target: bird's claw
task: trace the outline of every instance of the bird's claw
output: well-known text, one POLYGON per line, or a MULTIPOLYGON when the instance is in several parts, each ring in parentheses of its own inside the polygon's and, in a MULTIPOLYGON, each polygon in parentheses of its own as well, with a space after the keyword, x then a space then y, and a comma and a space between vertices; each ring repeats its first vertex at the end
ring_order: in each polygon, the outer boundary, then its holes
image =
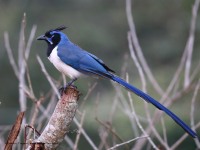
POLYGON ((66 88, 65 87, 61 87, 60 89, 59 87, 59 92, 62 97, 63 93, 64 91, 65 93, 66 88))
POLYGON ((68 84, 63 87, 59 88, 59 92, 62 97, 63 93, 64 92, 68 89, 67 88, 71 87, 70 88, 78 89, 76 88, 78 87, 72 84, 68 84))

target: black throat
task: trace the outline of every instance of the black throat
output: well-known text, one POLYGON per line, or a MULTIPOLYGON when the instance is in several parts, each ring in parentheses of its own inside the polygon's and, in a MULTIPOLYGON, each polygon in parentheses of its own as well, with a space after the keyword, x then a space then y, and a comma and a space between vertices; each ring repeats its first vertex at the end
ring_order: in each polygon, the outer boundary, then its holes
POLYGON ((59 34, 54 34, 54 36, 52 38, 52 43, 54 44, 50 44, 47 40, 48 45, 47 50, 47 57, 49 57, 52 51, 59 43, 61 39, 59 34))
POLYGON ((47 52, 47 57, 49 57, 52 51, 56 46, 57 45, 52 44, 52 45, 48 43, 47 52))

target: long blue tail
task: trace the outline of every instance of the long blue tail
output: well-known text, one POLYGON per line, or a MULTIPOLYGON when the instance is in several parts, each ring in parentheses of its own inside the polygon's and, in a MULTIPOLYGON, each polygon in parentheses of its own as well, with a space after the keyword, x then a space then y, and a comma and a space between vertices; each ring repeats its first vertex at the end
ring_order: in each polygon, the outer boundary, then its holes
POLYGON ((114 76, 111 77, 112 80, 118 83, 134 93, 146 101, 152 104, 159 109, 163 111, 167 114, 179 125, 190 135, 194 138, 198 138, 199 139, 196 133, 187 125, 177 116, 172 112, 168 109, 153 98, 140 90, 133 86, 129 84, 119 77, 118 77, 114 75, 114 76))

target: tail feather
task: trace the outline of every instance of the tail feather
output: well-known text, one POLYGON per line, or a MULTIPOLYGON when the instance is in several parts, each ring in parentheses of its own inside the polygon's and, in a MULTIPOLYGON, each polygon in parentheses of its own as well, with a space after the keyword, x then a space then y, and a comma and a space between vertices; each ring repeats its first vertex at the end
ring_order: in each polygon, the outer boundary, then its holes
POLYGON ((177 116, 171 111, 157 101, 153 98, 147 94, 143 92, 135 87, 129 84, 119 77, 117 76, 112 76, 111 79, 116 82, 118 83, 129 90, 137 95, 146 101, 152 104, 159 109, 163 111, 167 114, 179 125, 190 135, 194 138, 198 138, 197 134, 187 125, 177 116))

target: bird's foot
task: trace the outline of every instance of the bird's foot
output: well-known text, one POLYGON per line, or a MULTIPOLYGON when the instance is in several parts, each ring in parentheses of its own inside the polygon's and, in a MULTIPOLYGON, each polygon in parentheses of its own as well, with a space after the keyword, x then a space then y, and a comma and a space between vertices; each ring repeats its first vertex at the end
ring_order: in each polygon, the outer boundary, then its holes
POLYGON ((65 93, 66 88, 65 87, 61 87, 60 89, 59 87, 59 92, 62 97, 63 93, 64 91, 65 93))
POLYGON ((76 78, 74 79, 69 82, 63 87, 62 86, 59 90, 59 92, 62 97, 63 92, 65 92, 68 87, 71 87, 77 89, 77 88, 74 84, 73 86, 74 81, 78 80, 76 78))

